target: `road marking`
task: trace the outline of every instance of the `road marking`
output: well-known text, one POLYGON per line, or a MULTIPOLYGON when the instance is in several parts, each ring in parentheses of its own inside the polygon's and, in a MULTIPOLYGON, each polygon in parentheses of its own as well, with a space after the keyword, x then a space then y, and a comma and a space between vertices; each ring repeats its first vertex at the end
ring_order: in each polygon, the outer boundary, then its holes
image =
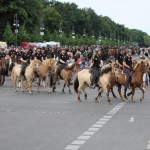
POLYGON ((130 123, 133 123, 135 120, 134 116, 133 118, 132 116, 129 120, 130 123))
POLYGON ((80 148, 81 146, 82 145, 86 143, 88 139, 89 140, 96 132, 98 132, 100 128, 104 126, 113 116, 116 113, 126 104, 124 103, 120 103, 111 110, 106 114, 108 115, 106 115, 101 118, 86 131, 82 134, 74 141, 70 144, 65 147, 64 149, 67 150, 76 150, 80 148))
POLYGON ((80 146, 74 145, 69 145, 64 149, 69 150, 76 150, 80 148, 80 146))
POLYGON ((148 142, 147 149, 150 150, 150 139, 148 142))

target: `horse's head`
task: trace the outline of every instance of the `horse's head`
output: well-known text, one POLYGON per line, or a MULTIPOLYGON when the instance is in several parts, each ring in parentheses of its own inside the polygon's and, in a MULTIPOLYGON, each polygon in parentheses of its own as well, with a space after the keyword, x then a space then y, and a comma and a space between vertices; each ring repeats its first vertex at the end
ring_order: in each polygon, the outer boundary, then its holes
POLYGON ((80 65, 78 63, 74 63, 72 66, 74 72, 76 72, 76 73, 80 71, 80 65))
POLYGON ((33 61, 31 65, 32 65, 36 72, 40 71, 39 70, 39 68, 42 63, 41 61, 36 59, 36 60, 33 61))
POLYGON ((145 60, 141 60, 137 62, 132 66, 134 66, 133 71, 143 72, 143 73, 147 71, 148 69, 147 64, 145 60))
POLYGON ((121 69, 119 65, 120 64, 113 62, 115 63, 111 63, 112 69, 112 74, 114 74, 116 80, 118 80, 119 76, 120 71, 121 73, 121 69))

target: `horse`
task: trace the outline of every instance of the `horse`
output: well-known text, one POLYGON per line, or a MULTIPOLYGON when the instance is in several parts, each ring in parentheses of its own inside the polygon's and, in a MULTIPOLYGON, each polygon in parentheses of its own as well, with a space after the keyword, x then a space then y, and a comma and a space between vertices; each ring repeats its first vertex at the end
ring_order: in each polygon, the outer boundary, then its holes
POLYGON ((135 92, 135 88, 139 87, 138 88, 142 91, 142 98, 141 96, 140 101, 143 101, 144 97, 145 91, 142 86, 143 80, 143 75, 148 69, 148 67, 144 60, 141 60, 137 62, 134 67, 133 70, 131 85, 132 89, 131 92, 130 92, 126 95, 129 96, 132 94, 131 99, 132 102, 136 102, 133 100, 133 97, 135 92))
MULTIPOLYGON (((35 75, 36 74, 34 73, 39 71, 39 67, 41 66, 42 62, 41 61, 36 59, 37 60, 33 60, 30 64, 31 65, 28 65, 25 71, 25 76, 27 83, 28 90, 31 95, 32 92, 32 83, 35 75)), ((24 91, 23 82, 23 80, 21 80, 22 84, 21 82, 22 88, 23 92, 24 91)))
POLYGON ((0 61, 0 85, 3 85, 5 81, 6 67, 6 63, 5 58, 1 58, 0 61))
POLYGON ((7 62, 8 64, 7 65, 8 67, 7 68, 9 75, 11 74, 13 67, 17 64, 16 61, 17 61, 15 53, 14 55, 13 53, 10 57, 9 61, 7 62))
POLYGON ((118 68, 118 77, 117 79, 113 73, 110 80, 110 85, 109 85, 111 89, 112 94, 114 98, 118 98, 117 97, 114 92, 113 90, 113 86, 116 84, 117 84, 118 90, 119 95, 121 99, 121 101, 124 101, 124 98, 121 93, 121 86, 126 84, 126 74, 124 74, 120 66, 118 65, 120 64, 116 64, 116 66, 114 67, 118 68))
POLYGON ((27 83, 27 87, 29 88, 29 93, 32 93, 32 88, 31 90, 32 86, 32 83, 31 83, 33 80, 33 76, 35 75, 35 71, 38 71, 38 68, 41 62, 37 60, 33 60, 35 61, 31 62, 29 66, 28 65, 25 71, 25 78, 24 78, 23 74, 21 77, 21 71, 22 69, 21 64, 17 64, 13 67, 11 75, 11 79, 13 86, 15 92, 17 92, 17 91, 16 87, 17 88, 16 84, 17 80, 21 80, 21 89, 23 93, 24 91, 24 86, 23 84, 25 83, 23 83, 25 79, 26 77, 27 81, 26 79, 27 83))
POLYGON ((42 80, 45 79, 48 91, 49 94, 50 92, 50 85, 52 86, 54 86, 54 77, 53 79, 55 68, 55 60, 54 58, 50 58, 45 60, 44 60, 40 66, 39 67, 39 71, 37 73, 37 77, 39 78, 38 81, 38 92, 40 92, 40 85, 42 80), (49 77, 51 82, 49 83, 51 84, 49 84, 48 80, 49 82, 49 77))
POLYGON ((20 80, 21 78, 20 74, 21 72, 21 64, 16 64, 13 68, 11 72, 11 79, 13 86, 15 92, 17 92, 17 88, 16 90, 17 86, 16 83, 17 85, 17 80, 20 80))
POLYGON ((64 85, 63 86, 62 93, 65 93, 65 91, 64 91, 66 84, 68 87, 69 92, 71 95, 70 84, 72 76, 72 73, 75 72, 76 73, 80 71, 80 67, 79 63, 74 62, 74 63, 71 64, 71 65, 64 68, 62 68, 62 70, 60 72, 59 79, 56 79, 55 83, 58 81, 56 80, 62 79, 60 80, 64 80, 64 85))
MULTIPOLYGON (((85 100, 87 99, 87 93, 85 92, 85 88, 90 86, 91 82, 90 80, 91 74, 88 69, 84 69, 78 73, 74 81, 74 89, 78 96, 78 101, 81 102, 82 102, 80 98, 80 92, 83 91, 85 100)), ((98 84, 99 90, 98 94, 99 95, 101 87, 104 90, 108 96, 108 100, 109 98, 108 91, 111 89, 108 89, 110 78, 113 73, 115 73, 115 74, 117 78, 117 70, 115 69, 115 65, 113 64, 106 64, 108 65, 104 65, 101 69, 100 76, 98 80, 98 84)), ((96 98, 95 97, 95 102, 97 102, 98 96, 96 98)))

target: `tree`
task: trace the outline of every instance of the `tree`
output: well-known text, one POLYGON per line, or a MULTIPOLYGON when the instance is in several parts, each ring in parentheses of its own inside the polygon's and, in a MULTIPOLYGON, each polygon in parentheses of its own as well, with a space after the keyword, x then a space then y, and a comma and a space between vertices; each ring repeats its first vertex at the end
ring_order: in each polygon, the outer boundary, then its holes
POLYGON ((3 35, 3 40, 7 42, 9 44, 13 44, 14 42, 14 37, 13 33, 11 29, 11 27, 8 21, 3 35))
POLYGON ((27 43, 30 39, 29 35, 26 30, 25 27, 25 25, 23 25, 19 27, 18 38, 18 43, 24 42, 27 41, 27 43))

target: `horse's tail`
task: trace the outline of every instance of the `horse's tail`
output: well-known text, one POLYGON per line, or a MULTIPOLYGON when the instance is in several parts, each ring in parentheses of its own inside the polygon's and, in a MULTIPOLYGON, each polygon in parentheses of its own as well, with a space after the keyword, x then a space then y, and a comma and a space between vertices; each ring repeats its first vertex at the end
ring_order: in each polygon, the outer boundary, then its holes
POLYGON ((13 83, 14 79, 14 69, 12 69, 11 76, 11 80, 13 83))
POLYGON ((74 89, 77 94, 78 92, 79 82, 78 77, 78 73, 74 81, 74 89))

